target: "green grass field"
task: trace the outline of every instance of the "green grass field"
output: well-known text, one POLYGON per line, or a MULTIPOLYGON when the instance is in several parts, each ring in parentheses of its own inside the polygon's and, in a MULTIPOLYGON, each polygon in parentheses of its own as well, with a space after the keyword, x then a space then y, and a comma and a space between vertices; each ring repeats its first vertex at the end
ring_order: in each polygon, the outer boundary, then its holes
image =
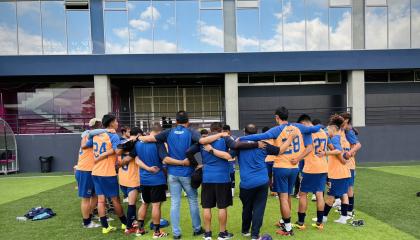
MULTIPOLYGON (((79 201, 75 187, 74 177, 61 174, 38 175, 22 174, 0 177, 0 239, 132 239, 137 237, 131 236, 126 236, 120 231, 104 236, 99 229, 82 229, 79 208, 79 201), (15 216, 22 216, 28 209, 39 205, 52 208, 57 214, 53 219, 35 222, 30 221, 18 222, 15 216)), ((365 226, 357 228, 347 225, 339 225, 330 221, 322 232, 309 228, 304 231, 297 231, 293 239, 420 239, 420 198, 416 197, 416 192, 420 191, 420 166, 411 163, 406 166, 384 166, 362 167, 357 170, 356 193, 356 218, 365 220, 365 226)), ((280 217, 278 199, 274 197, 269 197, 264 219, 262 233, 268 233, 276 239, 283 238, 275 235, 275 229, 273 225, 280 217)), ((234 239, 248 239, 240 236, 241 216, 241 204, 237 193, 234 199, 234 206, 229 208, 228 230, 235 234, 234 239)), ((199 237, 193 238, 187 202, 184 197, 182 204, 181 215, 181 226, 183 230, 183 239, 202 239, 199 237)), ((169 219, 170 198, 163 206, 163 217, 169 219)), ((315 205, 311 203, 307 219, 307 226, 315 213, 315 205)), ((297 201, 294 200, 292 221, 296 220, 297 201)), ((213 232, 218 232, 217 217, 214 213, 213 232)), ((338 213, 331 211, 329 220, 338 219, 338 213)), ((150 234, 137 239, 152 239, 150 234)), ((119 226, 119 221, 111 221, 112 225, 119 226)), ((164 230, 171 233, 171 227, 164 230)), ((169 239, 173 238, 170 234, 169 239)))

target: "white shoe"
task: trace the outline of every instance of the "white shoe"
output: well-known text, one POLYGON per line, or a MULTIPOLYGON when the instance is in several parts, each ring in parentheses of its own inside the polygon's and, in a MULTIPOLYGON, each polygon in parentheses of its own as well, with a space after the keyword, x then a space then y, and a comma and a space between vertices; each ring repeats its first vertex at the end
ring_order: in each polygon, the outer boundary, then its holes
POLYGON ((311 200, 312 201, 316 201, 317 199, 316 200, 316 196, 317 195, 313 194, 311 200))
POLYGON ((114 219, 110 217, 107 217, 107 221, 110 222, 110 221, 114 221, 114 219))
POLYGON ((351 219, 353 219, 355 217, 355 213, 353 212, 348 211, 347 214, 347 216, 351 219))
POLYGON ((342 206, 341 205, 341 199, 336 199, 335 202, 334 202, 332 207, 335 208, 342 206))
POLYGON ((351 218, 347 216, 340 216, 340 218, 336 220, 334 220, 335 223, 346 224, 347 224, 347 220, 348 220, 351 218))
MULTIPOLYGON (((323 218, 322 222, 325 223, 327 222, 328 218, 325 216, 323 216, 323 218)), ((314 222, 317 222, 318 219, 316 218, 312 218, 313 223, 314 222)))
POLYGON ((166 192, 166 196, 167 198, 171 197, 171 196, 170 192, 166 192))
POLYGON ((128 197, 123 199, 123 203, 128 203, 128 197))
POLYGON ((245 233, 242 233, 242 236, 245 237, 250 237, 251 235, 251 233, 249 232, 245 233))
POLYGON ((97 228, 101 226, 101 225, 95 222, 91 221, 90 224, 82 226, 85 228, 89 228, 87 229, 93 228, 97 228))
POLYGON ((204 240, 212 240, 212 237, 203 237, 204 240))

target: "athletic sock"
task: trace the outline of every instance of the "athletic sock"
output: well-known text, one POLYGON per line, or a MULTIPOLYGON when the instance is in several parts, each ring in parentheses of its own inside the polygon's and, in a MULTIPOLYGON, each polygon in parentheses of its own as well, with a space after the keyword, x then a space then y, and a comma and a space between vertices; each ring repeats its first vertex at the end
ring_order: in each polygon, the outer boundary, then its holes
POLYGON ((160 233, 160 222, 159 224, 155 224, 153 223, 154 232, 156 233, 160 233))
POLYGON ((107 218, 106 216, 102 216, 104 217, 100 217, 100 221, 103 228, 108 228, 109 227, 108 223, 107 218))
POLYGON ((298 222, 302 224, 303 225, 305 220, 306 214, 307 213, 304 213, 298 212, 298 222))
POLYGON ((132 224, 133 222, 136 218, 136 205, 128 205, 127 212, 127 228, 132 228, 132 224))
POLYGON ((144 227, 144 220, 138 220, 138 227, 139 229, 143 229, 144 227))
POLYGON ((317 211, 317 223, 323 223, 323 221, 324 211, 317 211))
POLYGON ((292 229, 291 223, 291 219, 290 217, 288 218, 283 218, 283 219, 285 226, 285 230, 287 231, 291 231, 292 229))
POLYGON ((124 215, 120 217, 119 218, 122 224, 127 225, 127 219, 125 215, 124 215))
POLYGON ((349 204, 348 211, 351 212, 353 211, 354 207, 354 195, 353 197, 349 197, 349 204))
POLYGON ((91 219, 89 218, 85 219, 83 219, 83 223, 85 227, 86 226, 90 224, 91 223, 91 219))
POLYGON ((324 210, 324 216, 328 216, 329 213, 332 207, 333 206, 330 206, 326 204, 325 203, 324 210))
POLYGON ((347 216, 347 212, 349 205, 347 204, 343 204, 342 202, 341 209, 341 215, 343 216, 347 216))

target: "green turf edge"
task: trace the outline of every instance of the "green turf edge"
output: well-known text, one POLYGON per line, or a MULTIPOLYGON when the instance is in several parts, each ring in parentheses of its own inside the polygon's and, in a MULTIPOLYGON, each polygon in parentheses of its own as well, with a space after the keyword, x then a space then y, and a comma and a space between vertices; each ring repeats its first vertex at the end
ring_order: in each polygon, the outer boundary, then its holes
POLYGON ((420 160, 407 161, 395 162, 358 162, 357 165, 359 167, 373 167, 390 166, 407 166, 416 165, 420 165, 420 160))

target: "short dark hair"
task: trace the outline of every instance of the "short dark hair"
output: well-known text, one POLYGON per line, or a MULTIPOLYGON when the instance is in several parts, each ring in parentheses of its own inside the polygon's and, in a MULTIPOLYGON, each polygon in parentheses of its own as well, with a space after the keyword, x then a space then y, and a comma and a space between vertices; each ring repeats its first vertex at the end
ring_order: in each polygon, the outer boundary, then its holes
POLYGON ((207 129, 203 129, 200 131, 200 135, 207 135, 209 133, 207 129))
POLYGON ((270 128, 266 126, 262 128, 262 133, 263 133, 267 132, 270 128))
POLYGON ((231 129, 230 125, 223 125, 222 130, 227 131, 231 131, 231 129))
POLYGON ((337 128, 341 128, 341 127, 344 122, 344 118, 337 114, 335 114, 330 117, 328 125, 332 126, 336 126, 337 128))
POLYGON ((351 114, 348 112, 344 112, 339 115, 345 120, 348 120, 348 124, 349 122, 351 125, 352 119, 351 114))
POLYGON ((245 133, 248 134, 256 134, 258 131, 258 129, 256 125, 254 124, 248 124, 245 128, 245 133))
POLYGON ((314 119, 313 121, 312 119, 312 124, 315 125, 321 124, 321 120, 319 119, 314 119))
POLYGON ((121 133, 123 134, 126 133, 129 129, 130 131, 130 127, 126 126, 122 126, 124 127, 121 127, 121 133))
POLYGON ((275 116, 276 114, 280 119, 284 121, 288 120, 288 110, 287 108, 282 106, 282 107, 277 108, 275 112, 275 116))
POLYGON ((219 122, 214 122, 212 123, 211 123, 210 127, 210 131, 213 132, 221 132, 222 130, 222 124, 219 122))
POLYGON ((136 136, 140 134, 140 135, 144 135, 143 131, 138 127, 133 127, 130 131, 130 136, 136 136))
POLYGON ((188 113, 186 111, 180 110, 182 111, 178 111, 176 115, 176 119, 177 123, 181 124, 185 124, 188 123, 189 119, 188 117, 188 113))
POLYGON ((105 114, 102 119, 102 123, 105 128, 109 127, 110 123, 114 121, 116 118, 117 117, 111 114, 105 114))
POLYGON ((306 114, 302 114, 302 116, 301 114, 297 120, 298 123, 303 123, 301 122, 307 121, 311 122, 311 120, 310 116, 306 114))

